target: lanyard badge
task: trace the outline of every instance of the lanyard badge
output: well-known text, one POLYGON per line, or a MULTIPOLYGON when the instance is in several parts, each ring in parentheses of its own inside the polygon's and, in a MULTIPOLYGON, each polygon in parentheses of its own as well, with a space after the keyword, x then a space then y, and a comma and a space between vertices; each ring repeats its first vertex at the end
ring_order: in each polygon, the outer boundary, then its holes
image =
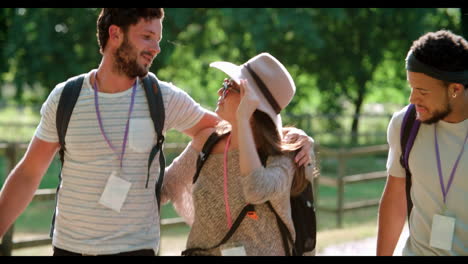
POLYGON ((453 167, 450 174, 446 189, 444 184, 441 166, 441 162, 437 134, 436 125, 434 125, 434 139, 437 164, 439 180, 443 197, 443 204, 444 202, 443 210, 441 214, 435 214, 433 217, 431 233, 430 240, 430 246, 436 248, 447 250, 451 250, 455 226, 456 219, 447 215, 449 213, 447 208, 446 199, 449 190, 453 181, 455 173, 457 169, 459 162, 464 151, 464 147, 468 138, 468 131, 465 137, 464 142, 453 167))
POLYGON ((120 212, 120 211, 130 189, 131 183, 119 177, 123 166, 123 159, 125 152, 129 129, 129 122, 131 114, 133 110, 137 84, 137 79, 133 85, 130 105, 128 113, 128 118, 126 123, 121 153, 120 155, 116 148, 112 144, 104 130, 102 119, 100 114, 98 98, 97 73, 95 75, 95 81, 93 86, 94 90, 95 108, 98 121, 101 133, 108 145, 118 157, 119 161, 119 172, 114 170, 109 177, 99 201, 100 204, 115 211, 120 212))

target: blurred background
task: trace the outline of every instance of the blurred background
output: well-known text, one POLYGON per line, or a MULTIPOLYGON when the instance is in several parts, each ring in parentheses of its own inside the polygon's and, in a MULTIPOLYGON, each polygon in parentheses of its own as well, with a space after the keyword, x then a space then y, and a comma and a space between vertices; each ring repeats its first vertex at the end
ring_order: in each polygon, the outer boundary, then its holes
MULTIPOLYGON (((218 96, 217 92, 225 75, 221 72, 210 68, 208 63, 219 60, 241 64, 260 52, 269 52, 283 63, 293 76, 297 87, 296 94, 292 102, 282 113, 284 124, 298 126, 314 138, 321 175, 316 182, 319 236, 317 247, 319 251, 332 244, 374 236, 376 232, 377 205, 385 183, 385 166, 387 150, 386 129, 392 114, 407 104, 410 90, 406 82, 405 57, 413 41, 426 32, 446 29, 468 38, 468 8, 166 8, 161 45, 161 52, 154 61, 151 70, 162 80, 171 82, 187 92, 206 109, 214 110, 218 96)), ((97 68, 101 60, 96 37, 96 22, 100 8, 1 8, 0 13, 0 155, 0 188, 14 165, 21 157, 40 119, 39 109, 55 85, 71 77, 97 68)), ((0 245, 0 255, 47 255, 47 235, 55 202, 52 192, 36 198, 21 216, 0 245), (25 242, 32 237, 39 237, 34 244, 25 242)), ((163 219, 169 219, 164 229, 160 255, 180 254, 179 248, 183 249, 188 227, 179 222, 170 204, 163 208, 163 219), (176 247, 172 252, 164 250, 176 247)), ((190 139, 178 132, 170 131, 167 136, 166 152, 170 163, 190 139)), ((56 159, 41 183, 40 189, 53 190, 57 187, 60 164, 56 159)))

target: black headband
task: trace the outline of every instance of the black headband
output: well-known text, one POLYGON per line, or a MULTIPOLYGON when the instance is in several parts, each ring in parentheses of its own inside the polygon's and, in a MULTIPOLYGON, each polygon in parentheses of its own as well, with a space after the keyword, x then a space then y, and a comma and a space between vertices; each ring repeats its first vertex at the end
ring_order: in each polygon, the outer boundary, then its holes
POLYGON ((245 65, 244 63, 245 68, 249 71, 250 75, 252 76, 260 90, 269 103, 273 108, 276 113, 276 114, 280 114, 281 108, 269 90, 265 84, 261 79, 251 68, 247 62, 245 65))
POLYGON ((423 73, 436 79, 449 82, 465 84, 468 83, 468 70, 462 71, 453 72, 443 71, 423 63, 417 59, 414 55, 412 51, 410 51, 407 56, 406 61, 406 69, 409 71, 423 73))

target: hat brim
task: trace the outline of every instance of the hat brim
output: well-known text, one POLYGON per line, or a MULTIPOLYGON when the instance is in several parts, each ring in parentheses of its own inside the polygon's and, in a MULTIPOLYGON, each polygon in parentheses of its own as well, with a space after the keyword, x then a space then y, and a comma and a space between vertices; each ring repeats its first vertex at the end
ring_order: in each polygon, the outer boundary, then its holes
MULTIPOLYGON (((232 80, 239 84, 241 79, 247 79, 251 85, 256 85, 255 81, 245 69, 243 70, 244 67, 236 65, 230 62, 222 61, 215 62, 211 62, 209 66, 220 70, 227 74, 232 80)), ((260 99, 260 103, 257 109, 261 111, 266 113, 272 120, 276 126, 279 134, 280 138, 282 138, 282 120, 280 114, 276 114, 272 107, 261 93, 257 92, 258 89, 251 89, 251 92, 258 96, 260 99)), ((249 87, 250 85, 246 86, 249 87)))
POLYGON ((210 63, 210 67, 216 68, 222 71, 228 75, 233 80, 238 84, 239 84, 241 79, 242 79, 242 74, 241 67, 232 63, 228 62, 221 61, 217 61, 217 62, 210 63))

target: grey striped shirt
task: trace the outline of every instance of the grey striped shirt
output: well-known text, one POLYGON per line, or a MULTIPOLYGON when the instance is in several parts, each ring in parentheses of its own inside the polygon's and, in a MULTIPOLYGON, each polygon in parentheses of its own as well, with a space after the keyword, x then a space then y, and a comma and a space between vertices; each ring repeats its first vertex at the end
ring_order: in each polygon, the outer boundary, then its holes
MULTIPOLYGON (((119 213, 100 204, 99 200, 109 177, 113 171, 120 170, 118 155, 109 146, 101 133, 96 115, 93 91, 90 84, 90 75, 94 70, 86 74, 81 92, 70 121, 65 139, 67 148, 58 198, 58 204, 53 241, 54 246, 74 252, 89 254, 110 254, 147 248, 159 249, 159 219, 154 187, 159 173, 158 155, 153 160, 148 188, 145 188, 149 153, 156 140, 156 135, 149 111, 142 83, 138 80, 135 102, 131 116, 127 145, 119 177, 132 184, 119 213)), ((199 121, 205 112, 187 93, 169 83, 160 81, 165 110, 164 133, 171 128, 182 131, 192 127, 199 121)), ((127 121, 132 89, 112 94, 99 93, 99 105, 104 130, 114 147, 120 152, 122 147, 125 127, 127 121)), ((42 117, 35 134, 40 139, 50 142, 58 142, 55 120, 57 105, 65 83, 57 85, 41 108, 42 117)))

